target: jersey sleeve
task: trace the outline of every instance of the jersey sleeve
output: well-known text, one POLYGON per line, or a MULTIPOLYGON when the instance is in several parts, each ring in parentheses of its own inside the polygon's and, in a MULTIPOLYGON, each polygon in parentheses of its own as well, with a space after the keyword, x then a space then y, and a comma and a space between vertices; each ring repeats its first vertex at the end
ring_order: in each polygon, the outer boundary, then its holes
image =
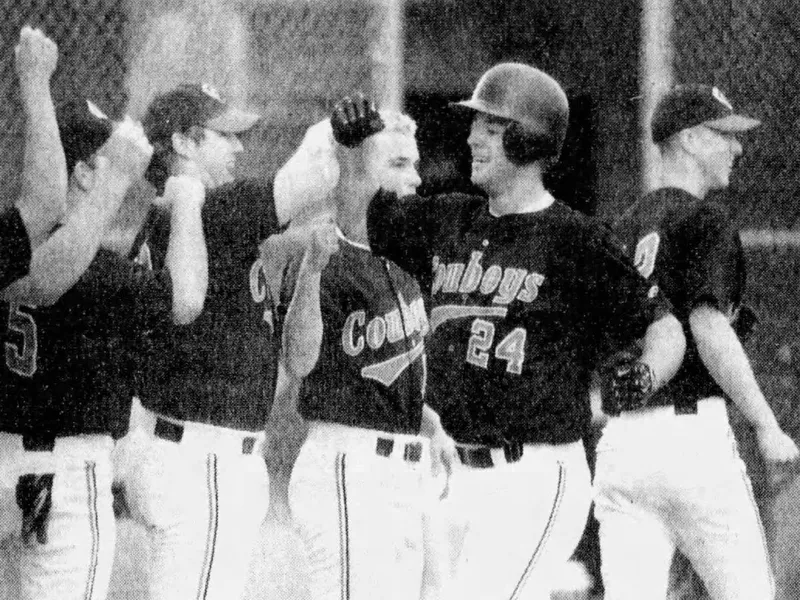
POLYGON ((102 249, 76 284, 67 294, 73 297, 66 300, 84 300, 75 302, 75 306, 85 306, 90 302, 96 306, 98 311, 108 315, 106 321, 113 324, 114 328, 122 332, 133 332, 152 329, 166 322, 171 322, 172 306, 171 281, 166 270, 154 271, 102 249))
POLYGON ((745 276, 744 257, 740 239, 727 210, 721 205, 712 203, 702 207, 688 225, 686 237, 683 242, 687 251, 684 267, 677 275, 681 280, 676 282, 683 291, 687 314, 698 305, 706 304, 723 311, 727 310, 730 304, 736 305, 741 301, 745 276))
POLYGON ((651 279, 644 278, 635 268, 625 253, 620 241, 608 230, 598 227, 586 245, 588 251, 584 253, 583 277, 588 286, 588 296, 590 300, 588 306, 591 324, 612 347, 626 346, 643 337, 649 325, 671 311, 671 306, 656 283, 651 279))
POLYGON ((439 203, 436 198, 424 198, 415 195, 399 198, 393 193, 381 191, 370 202, 367 215, 367 225, 370 247, 375 254, 388 258, 417 279, 429 276, 432 253, 432 242, 436 231, 439 203))
POLYGON ((0 213, 0 244, 2 244, 2 252, 0 252, 0 290, 28 273, 32 252, 28 235, 20 213, 16 207, 10 207, 0 213))

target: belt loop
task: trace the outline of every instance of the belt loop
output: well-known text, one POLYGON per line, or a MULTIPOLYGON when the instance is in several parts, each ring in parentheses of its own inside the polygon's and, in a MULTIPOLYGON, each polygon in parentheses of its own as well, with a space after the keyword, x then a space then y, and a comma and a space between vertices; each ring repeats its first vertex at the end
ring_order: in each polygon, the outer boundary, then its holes
POLYGON ((161 418, 157 416, 154 431, 155 435, 160 438, 177 443, 181 441, 183 436, 184 430, 183 426, 161 418))
POLYGON ((28 434, 22 436, 22 443, 24 451, 35 452, 51 452, 54 450, 56 438, 52 436, 37 434, 28 434))
POLYGON ((252 453, 255 447, 256 439, 255 437, 248 437, 243 438, 242 443, 242 453, 245 455, 253 454, 252 453))
POLYGON ((375 450, 378 455, 386 457, 390 456, 393 450, 394 446, 394 440, 386 438, 378 437, 375 450))

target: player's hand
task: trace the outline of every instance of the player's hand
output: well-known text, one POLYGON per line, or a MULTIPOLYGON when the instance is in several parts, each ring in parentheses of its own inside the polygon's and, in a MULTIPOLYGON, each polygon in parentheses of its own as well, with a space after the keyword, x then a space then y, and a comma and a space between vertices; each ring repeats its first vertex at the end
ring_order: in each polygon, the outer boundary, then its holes
POLYGON ((304 258, 310 271, 316 273, 321 272, 327 265, 332 255, 338 251, 339 246, 338 241, 338 237, 335 224, 331 221, 323 221, 312 225, 311 233, 308 247, 304 258))
POLYGON ((602 409, 606 414, 614 416, 619 415, 622 411, 635 410, 646 405, 649 397, 653 390, 655 378, 650 367, 628 352, 620 352, 613 356, 600 370, 602 402, 602 409))
POLYGON ((370 100, 360 93, 353 97, 345 97, 337 103, 331 117, 331 123, 334 140, 339 144, 349 148, 357 147, 367 138, 384 129, 384 123, 377 110, 370 100))
POLYGON ((57 45, 40 30, 26 26, 21 29, 19 42, 15 48, 15 67, 23 92, 32 91, 38 91, 37 85, 49 86, 49 80, 56 68, 58 53, 57 45))
POLYGON ((120 123, 116 124, 110 137, 97 154, 106 157, 109 161, 112 170, 133 180, 143 176, 152 156, 153 148, 145 135, 141 125, 127 117, 120 123))
POLYGON ((775 426, 757 430, 756 433, 759 449, 765 461, 769 463, 778 464, 786 464, 796 461, 800 455, 800 451, 794 441, 784 432, 779 427, 775 426))
POLYGON ((173 207, 177 204, 186 205, 195 205, 202 206, 205 200, 205 186, 199 178, 187 175, 173 175, 168 178, 165 185, 164 193, 160 200, 164 207, 173 207))
POLYGON ((774 426, 755 431, 759 449, 765 462, 767 477, 772 493, 776 494, 797 476, 798 471, 800 452, 794 441, 778 427, 774 426))
POLYGON ((433 477, 436 478, 443 473, 445 477, 445 484, 440 495, 440 499, 446 498, 449 492, 450 478, 455 467, 458 463, 458 459, 455 441, 447 434, 443 428, 439 427, 431 438, 431 465, 433 477))

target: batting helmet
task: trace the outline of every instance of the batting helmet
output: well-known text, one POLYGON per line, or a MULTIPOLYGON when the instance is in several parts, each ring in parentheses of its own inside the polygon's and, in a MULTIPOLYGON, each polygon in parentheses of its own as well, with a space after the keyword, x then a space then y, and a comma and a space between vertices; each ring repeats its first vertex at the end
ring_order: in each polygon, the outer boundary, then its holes
POLYGON ((539 69, 520 63, 502 63, 490 68, 480 79, 470 100, 460 102, 456 105, 512 121, 503 135, 504 149, 509 159, 516 164, 521 165, 544 159, 558 159, 566 135, 569 113, 568 101, 565 93, 557 81, 539 69))

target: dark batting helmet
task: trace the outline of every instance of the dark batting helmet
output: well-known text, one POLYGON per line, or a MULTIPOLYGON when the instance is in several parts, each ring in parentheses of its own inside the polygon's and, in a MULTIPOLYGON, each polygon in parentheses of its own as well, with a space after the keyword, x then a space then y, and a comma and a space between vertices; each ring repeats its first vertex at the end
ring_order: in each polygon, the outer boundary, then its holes
POLYGON ((502 63, 490 68, 480 79, 470 100, 458 102, 459 106, 505 119, 511 122, 504 132, 503 141, 505 151, 509 159, 516 164, 521 165, 544 159, 556 160, 560 154, 566 133, 569 114, 568 100, 564 91, 556 80, 540 70, 522 63, 502 63))

